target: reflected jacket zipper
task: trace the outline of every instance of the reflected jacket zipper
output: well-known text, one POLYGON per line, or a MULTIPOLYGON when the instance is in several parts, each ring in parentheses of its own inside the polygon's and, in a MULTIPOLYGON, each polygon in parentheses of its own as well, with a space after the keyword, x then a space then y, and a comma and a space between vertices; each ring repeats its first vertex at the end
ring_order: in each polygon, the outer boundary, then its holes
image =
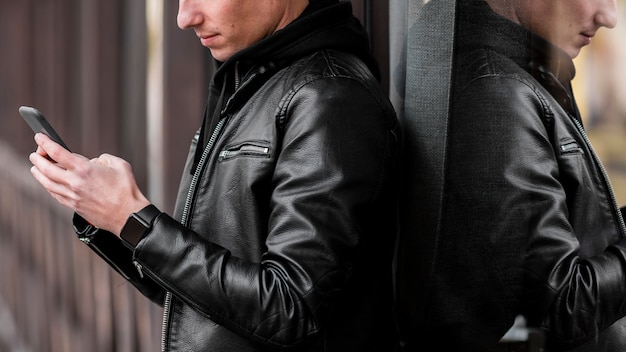
MULTIPOLYGON (((620 228, 623 239, 626 235, 626 225, 624 218, 618 205, 616 199, 608 174, 592 146, 591 142, 584 129, 581 122, 574 116, 569 116, 582 136, 587 146, 591 152, 591 155, 598 167, 601 173, 607 189, 609 198, 620 228)), ((574 101, 573 97, 568 94, 569 90, 566 89, 558 78, 550 71, 546 71, 553 83, 555 83, 565 92, 569 99, 570 104, 574 101)))

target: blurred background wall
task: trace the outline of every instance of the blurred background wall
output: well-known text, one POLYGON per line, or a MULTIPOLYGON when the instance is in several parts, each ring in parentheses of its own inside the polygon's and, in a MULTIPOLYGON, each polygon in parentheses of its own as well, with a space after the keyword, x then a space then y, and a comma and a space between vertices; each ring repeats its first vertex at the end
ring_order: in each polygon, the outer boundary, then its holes
MULTIPOLYGON (((209 51, 202 47, 192 31, 181 31, 176 26, 177 1, 145 0, 0 0, 0 352, 9 351, 157 351, 160 347, 161 308, 149 302, 75 238, 71 223, 71 212, 57 204, 30 175, 28 156, 35 148, 32 133, 16 112, 20 105, 34 106, 44 114, 73 151, 92 158, 106 152, 117 155, 131 162, 139 184, 150 199, 164 211, 171 212, 181 171, 191 138, 201 122, 207 87, 213 68, 209 51)), ((373 48, 385 73, 388 65, 388 1, 353 0, 354 11, 371 33, 373 48)))

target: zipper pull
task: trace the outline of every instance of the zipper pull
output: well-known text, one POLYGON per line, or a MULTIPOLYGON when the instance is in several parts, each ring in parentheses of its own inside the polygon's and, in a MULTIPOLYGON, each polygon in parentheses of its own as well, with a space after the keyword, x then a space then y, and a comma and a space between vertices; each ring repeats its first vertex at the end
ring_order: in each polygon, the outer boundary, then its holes
POLYGON ((141 279, 145 278, 142 270, 143 269, 141 264, 135 260, 134 259, 133 263, 137 270, 141 279))

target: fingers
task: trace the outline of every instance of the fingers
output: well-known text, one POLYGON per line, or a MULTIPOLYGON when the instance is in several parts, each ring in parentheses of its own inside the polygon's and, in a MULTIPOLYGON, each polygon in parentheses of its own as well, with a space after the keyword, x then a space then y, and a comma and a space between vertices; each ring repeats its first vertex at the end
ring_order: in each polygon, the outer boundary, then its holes
POLYGON ((32 153, 30 159, 33 164, 30 170, 34 178, 56 199, 63 204, 66 204, 66 200, 71 197, 68 193, 68 188, 63 184, 58 182, 58 180, 63 180, 66 171, 46 159, 42 156, 36 153, 32 153))
POLYGON ((91 161, 98 164, 105 166, 115 168, 119 168, 120 166, 124 167, 123 166, 128 163, 125 160, 115 156, 105 153, 96 158, 92 159, 91 161))
POLYGON ((125 160, 116 156, 104 153, 99 157, 91 160, 91 162, 108 168, 114 169, 123 174, 128 175, 132 175, 132 168, 130 164, 125 160))
POLYGON ((59 164, 52 162, 47 158, 47 154, 43 155, 39 153, 35 152, 29 155, 29 159, 33 166, 39 174, 43 174, 48 179, 56 181, 62 180, 66 178, 66 170, 59 164))
POLYGON ((90 160, 80 155, 71 153, 44 135, 38 134, 35 139, 38 146, 37 151, 30 154, 29 159, 33 165, 31 172, 34 178, 61 204, 80 214, 95 226, 117 234, 125 223, 130 213, 137 211, 150 203, 137 186, 130 164, 123 159, 109 154, 105 154, 90 160), (55 160, 50 162, 49 157, 55 160))
POLYGON ((47 154, 41 147, 37 146, 36 153, 42 156, 47 157, 47 154))
POLYGON ((35 136, 35 140, 38 146, 36 151, 29 155, 29 159, 32 164, 31 173, 36 180, 55 198, 60 202, 65 205, 75 197, 73 189, 70 185, 73 175, 69 170, 82 170, 83 164, 89 160, 79 155, 71 153, 53 141, 47 135, 38 132, 35 136), (61 199, 65 200, 62 203, 61 199))
POLYGON ((34 137, 35 141, 38 146, 36 153, 44 156, 48 155, 47 156, 51 159, 67 168, 67 164, 68 160, 73 154, 55 142, 51 140, 48 136, 42 133, 36 133, 34 137))

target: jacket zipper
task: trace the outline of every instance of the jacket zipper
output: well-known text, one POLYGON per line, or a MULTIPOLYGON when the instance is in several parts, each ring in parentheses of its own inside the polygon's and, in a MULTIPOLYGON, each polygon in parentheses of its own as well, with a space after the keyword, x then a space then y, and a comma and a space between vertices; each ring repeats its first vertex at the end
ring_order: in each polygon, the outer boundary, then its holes
MULTIPOLYGON (((222 117, 215 127, 199 161, 190 184, 180 222, 185 225, 187 222, 187 216, 189 216, 189 211, 198 182, 201 173, 212 149, 215 142, 226 122, 226 117, 222 117)), ((165 301, 163 304, 163 323, 161 327, 161 352, 167 352, 167 327, 169 323, 171 306, 172 306, 172 292, 165 292, 165 301)), ((235 92, 239 87, 239 62, 235 62, 235 92)))
MULTIPOLYGON (((610 200, 622 231, 622 239, 626 234, 626 224, 616 200, 612 186, 604 165, 600 161, 600 160, 592 146, 591 142, 586 133, 581 123, 573 116, 570 117, 583 137, 591 152, 592 157, 595 161, 602 174, 605 184, 608 190, 610 200)), ((573 99, 561 82, 551 71, 547 71, 550 77, 566 94, 569 98, 570 104, 573 99)))
MULTIPOLYGON (((213 132, 205 148, 192 178, 185 202, 180 222, 187 227, 188 216, 195 191, 202 170, 206 162, 215 142, 227 120, 227 116, 220 119, 213 132)), ((167 332, 169 323, 172 300, 172 294, 169 290, 165 295, 162 327, 161 348, 161 352, 167 352, 167 332)), ((240 86, 239 67, 239 62, 237 61, 234 66, 234 91, 236 92, 240 86)), ((226 107, 221 112, 223 117, 233 98, 234 94, 232 95, 226 103, 226 107)))
MULTIPOLYGON (((186 224, 194 193, 203 168, 213 147, 214 144, 226 121, 226 118, 222 118, 216 126, 197 166, 190 184, 189 190, 187 194, 181 218, 181 223, 186 224)), ((169 323, 172 298, 172 294, 169 290, 165 295, 161 342, 161 352, 167 352, 167 332, 169 323)))
POLYGON ((626 224, 623 217, 620 209, 617 203, 613 189, 609 178, 605 168, 599 159, 593 148, 589 139, 584 129, 580 123, 576 118, 572 118, 576 126, 583 137, 591 152, 593 158, 596 162, 601 172, 608 190, 609 196, 612 203, 613 209, 616 214, 618 221, 622 231, 622 238, 626 233, 626 224))

